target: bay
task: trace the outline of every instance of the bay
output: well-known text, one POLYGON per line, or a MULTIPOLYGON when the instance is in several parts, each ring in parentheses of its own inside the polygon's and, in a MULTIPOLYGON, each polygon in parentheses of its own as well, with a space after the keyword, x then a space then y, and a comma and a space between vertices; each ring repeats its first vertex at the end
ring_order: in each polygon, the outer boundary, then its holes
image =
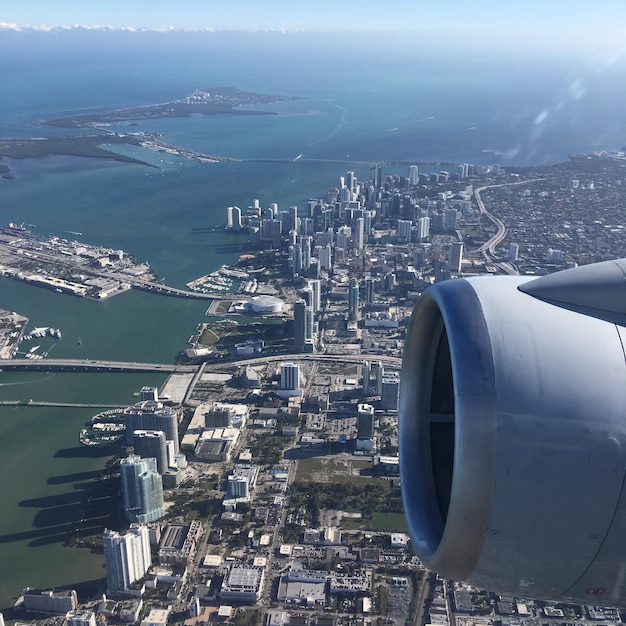
MULTIPOLYGON (((178 287, 235 259, 247 249, 246 236, 222 232, 228 205, 248 206, 256 197, 264 207, 276 201, 283 210, 296 203, 302 211, 309 197, 322 197, 347 169, 366 179, 368 167, 326 162, 289 162, 300 154, 321 160, 500 162, 503 166, 564 160, 570 152, 618 148, 626 142, 626 121, 622 115, 624 64, 596 66, 573 59, 544 62, 491 56, 479 59, 418 46, 409 52, 396 50, 391 42, 350 42, 259 35, 202 37, 93 35, 86 44, 76 33, 49 37, 0 33, 0 82, 0 138, 66 134, 64 130, 42 126, 38 120, 72 112, 162 102, 188 95, 195 89, 230 84, 245 90, 302 97, 266 108, 278 115, 171 119, 119 129, 165 133, 167 143, 246 161, 200 164, 135 148, 120 148, 158 168, 65 157, 6 162, 16 178, 0 182, 0 221, 33 224, 35 231, 123 250, 146 262, 169 284, 178 287), (259 162, 252 159, 280 159, 284 162, 259 162), (197 235, 196 228, 218 228, 197 235)), ((78 431, 94 409, 0 408, 0 607, 7 607, 24 586, 76 585, 89 594, 104 575, 101 556, 66 548, 62 544, 79 512, 86 486, 95 478, 108 457, 89 454, 78 445, 78 431)), ((49 352, 54 357, 172 362, 203 315, 207 304, 132 291, 103 302, 91 302, 0 278, 0 307, 29 316, 32 326, 58 326, 64 335, 49 352)), ((132 394, 145 384, 162 384, 162 376, 129 374, 21 374, 1 372, 0 399, 131 404, 132 394)), ((406 174, 400 166, 386 170, 406 174)), ((88 520, 96 528, 102 519, 88 520)))

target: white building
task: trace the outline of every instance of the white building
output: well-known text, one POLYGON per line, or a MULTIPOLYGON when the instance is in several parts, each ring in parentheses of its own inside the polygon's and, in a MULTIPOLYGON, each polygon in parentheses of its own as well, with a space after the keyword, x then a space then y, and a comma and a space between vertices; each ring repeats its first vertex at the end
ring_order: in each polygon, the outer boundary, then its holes
POLYGON ((144 526, 131 527, 125 535, 121 535, 115 531, 105 530, 103 538, 103 544, 107 577, 107 590, 113 593, 126 591, 135 582, 144 576, 151 564, 151 556, 148 527, 144 526))

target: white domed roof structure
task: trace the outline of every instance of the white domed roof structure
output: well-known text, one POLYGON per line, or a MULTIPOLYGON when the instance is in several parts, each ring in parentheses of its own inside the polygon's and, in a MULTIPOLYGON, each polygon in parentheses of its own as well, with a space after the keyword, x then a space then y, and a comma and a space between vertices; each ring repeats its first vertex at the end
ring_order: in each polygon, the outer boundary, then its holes
POLYGON ((262 314, 277 313, 283 312, 284 302, 277 297, 266 295, 260 295, 251 299, 249 304, 252 310, 256 313, 262 314))

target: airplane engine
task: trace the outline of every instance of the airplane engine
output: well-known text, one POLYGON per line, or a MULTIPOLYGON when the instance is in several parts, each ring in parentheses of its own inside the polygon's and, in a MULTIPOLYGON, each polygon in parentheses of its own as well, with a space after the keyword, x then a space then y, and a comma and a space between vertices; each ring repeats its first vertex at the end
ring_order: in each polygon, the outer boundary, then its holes
POLYGON ((626 606, 626 495, 624 488, 626 454, 626 259, 575 268, 542 277, 481 277, 443 281, 425 290, 414 309, 407 335, 402 365, 399 427, 401 475, 404 505, 414 550, 426 566, 447 578, 466 581, 481 588, 520 597, 569 600, 586 604, 626 606))

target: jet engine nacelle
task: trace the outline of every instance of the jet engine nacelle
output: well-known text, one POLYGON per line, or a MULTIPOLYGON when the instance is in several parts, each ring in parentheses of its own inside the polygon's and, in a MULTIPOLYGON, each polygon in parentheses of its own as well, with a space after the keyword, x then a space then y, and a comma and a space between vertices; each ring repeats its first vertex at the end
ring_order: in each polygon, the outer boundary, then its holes
POLYGON ((481 588, 522 597, 570 600, 587 604, 626 605, 626 494, 624 490, 626 450, 626 259, 571 269, 536 279, 525 277, 481 277, 443 281, 425 290, 414 309, 406 341, 402 366, 400 412, 400 461, 404 503, 414 550, 427 567, 450 579, 466 581, 481 588))

